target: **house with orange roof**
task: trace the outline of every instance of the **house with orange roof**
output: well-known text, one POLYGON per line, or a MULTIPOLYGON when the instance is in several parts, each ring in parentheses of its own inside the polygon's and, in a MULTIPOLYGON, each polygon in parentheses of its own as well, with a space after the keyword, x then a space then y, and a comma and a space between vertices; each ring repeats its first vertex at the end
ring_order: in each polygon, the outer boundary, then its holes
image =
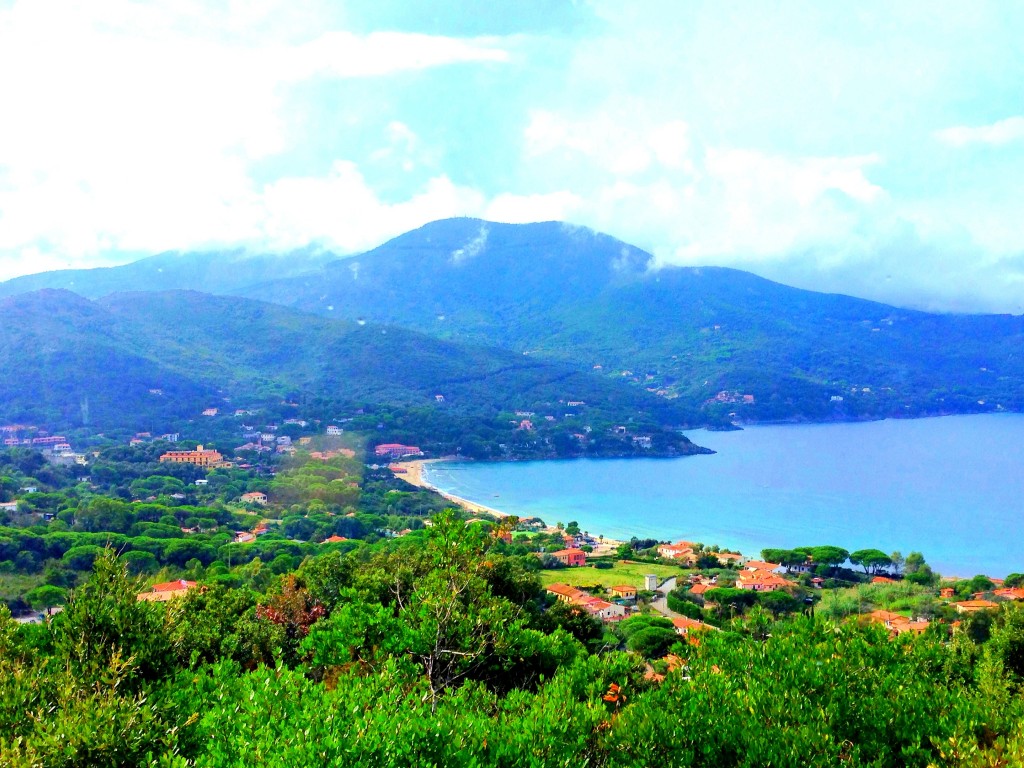
POLYGON ((871 579, 870 583, 875 584, 891 584, 896 583, 896 580, 888 577, 880 576, 875 576, 871 579))
POLYGON ((687 617, 682 616, 672 617, 671 620, 677 634, 685 636, 694 631, 706 631, 711 630, 718 631, 718 628, 701 621, 687 617))
POLYGON ((196 587, 197 583, 193 581, 181 580, 166 582, 153 585, 150 590, 137 594, 138 601, 160 602, 167 601, 185 594, 191 589, 196 587))
POLYGON ((195 451, 170 451, 163 454, 159 457, 159 462, 174 463, 187 463, 202 467, 217 467, 226 465, 222 455, 217 450, 205 449, 203 445, 198 445, 195 451))
POLYGON ((703 596, 705 592, 711 589, 715 588, 716 585, 707 583, 699 583, 693 585, 690 589, 691 593, 698 596, 703 596))
POLYGON ((586 596, 586 594, 574 587, 561 583, 553 583, 546 588, 546 592, 555 596, 559 601, 567 603, 572 603, 586 596))
POLYGON ((608 591, 611 596, 626 599, 635 599, 637 596, 637 588, 629 585, 616 585, 608 588, 608 591))
POLYGON ((323 543, 336 543, 348 541, 346 537, 335 535, 333 535, 325 539, 323 543))
POLYGON ((1007 588, 997 589, 993 591, 994 596, 1015 601, 1024 600, 1024 588, 1017 587, 1019 588, 1007 588))
POLYGON ((626 614, 626 608, 621 605, 592 597, 577 602, 581 607, 590 614, 599 618, 604 621, 616 620, 624 618, 626 614))
POLYGON ((745 559, 743 555, 739 553, 727 552, 714 553, 714 555, 724 567, 732 563, 741 564, 745 559))
POLYGON ((745 570, 754 571, 756 570, 772 572, 780 572, 784 567, 780 564, 771 563, 762 561, 748 560, 743 566, 745 570))
POLYGON ((987 600, 970 600, 953 603, 958 613, 972 613, 987 610, 993 610, 999 607, 998 603, 987 600))
POLYGON ((931 623, 923 619, 912 619, 898 613, 882 610, 876 610, 864 616, 868 621, 881 624, 888 629, 895 635, 910 632, 919 634, 925 631, 931 623))
POLYGON ((789 581, 782 577, 769 571, 754 570, 756 571, 743 571, 739 573, 735 588, 762 592, 773 591, 786 588, 790 585, 789 581))
POLYGON ((550 553, 550 556, 570 567, 584 566, 586 562, 586 554, 582 549, 566 549, 560 550, 550 553))
POLYGON ((684 541, 679 541, 673 544, 667 544, 659 545, 657 549, 659 557, 670 559, 691 559, 696 560, 694 549, 695 543, 684 541))
POLYGON ((944 587, 939 589, 939 594, 941 598, 951 598, 955 595, 955 591, 953 587, 944 587))
POLYGON ((249 492, 241 495, 241 503, 251 503, 261 505, 266 505, 268 502, 268 498, 266 494, 261 492, 249 492))

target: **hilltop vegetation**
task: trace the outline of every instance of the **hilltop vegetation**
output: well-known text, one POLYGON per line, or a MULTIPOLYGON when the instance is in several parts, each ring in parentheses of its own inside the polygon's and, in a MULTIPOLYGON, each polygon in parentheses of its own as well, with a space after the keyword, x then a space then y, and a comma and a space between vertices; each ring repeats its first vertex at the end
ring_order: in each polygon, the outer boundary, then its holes
POLYGON ((1024 609, 1004 606, 986 639, 935 634, 891 639, 883 629, 802 618, 778 622, 766 633, 763 616, 730 623, 729 631, 702 633, 699 643, 676 642, 665 679, 647 674, 644 656, 621 648, 626 638, 659 632, 658 620, 620 626, 594 644, 586 618, 549 605, 529 564, 537 558, 513 555, 484 531, 441 515, 425 538, 307 559, 295 574, 200 590, 167 603, 137 602, 134 585, 111 552, 97 557, 94 574, 47 625, 19 627, 0 614, 0 749, 7 765, 76 764, 194 766, 260 765, 467 765, 888 766, 989 766, 1015 764, 1024 758, 1024 609))

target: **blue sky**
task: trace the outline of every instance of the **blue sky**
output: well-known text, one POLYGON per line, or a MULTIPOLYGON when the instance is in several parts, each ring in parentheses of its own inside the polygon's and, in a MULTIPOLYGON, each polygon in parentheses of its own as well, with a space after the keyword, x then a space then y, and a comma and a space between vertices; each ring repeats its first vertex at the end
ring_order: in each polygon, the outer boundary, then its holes
POLYGON ((315 242, 343 254, 358 251, 434 219, 463 214, 504 221, 566 220, 606 232, 655 253, 660 263, 730 265, 803 287, 854 294, 907 306, 960 311, 1024 311, 1024 6, 1014 2, 628 2, 525 0, 516 3, 391 0, 315 3, 277 1, 132 3, 115 1, 0 3, 0 278, 55 268, 115 264, 162 251, 236 247, 283 252, 315 242))

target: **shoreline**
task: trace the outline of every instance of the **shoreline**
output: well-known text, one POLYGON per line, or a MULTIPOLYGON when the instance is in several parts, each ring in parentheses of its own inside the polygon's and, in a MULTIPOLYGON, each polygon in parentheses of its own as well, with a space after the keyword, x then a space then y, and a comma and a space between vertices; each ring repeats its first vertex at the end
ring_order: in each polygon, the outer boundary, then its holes
POLYGON ((425 464, 459 460, 453 457, 443 457, 445 458, 420 459, 408 461, 394 462, 388 465, 393 471, 395 468, 405 470, 395 475, 415 487, 431 490, 466 510, 474 514, 482 513, 491 515, 500 519, 510 517, 509 513, 462 498, 442 491, 427 481, 424 476, 424 468, 425 464))
MULTIPOLYGON (((500 519, 511 517, 509 513, 442 491, 427 481, 424 477, 424 466, 430 463, 463 461, 454 457, 436 458, 394 462, 388 465, 391 470, 397 469, 404 470, 395 475, 415 487, 432 491, 472 514, 488 514, 500 519)), ((594 555, 603 555, 613 553, 624 541, 606 537, 601 544, 594 547, 594 555)), ((542 530, 546 533, 562 533, 556 526, 548 525, 542 530)))

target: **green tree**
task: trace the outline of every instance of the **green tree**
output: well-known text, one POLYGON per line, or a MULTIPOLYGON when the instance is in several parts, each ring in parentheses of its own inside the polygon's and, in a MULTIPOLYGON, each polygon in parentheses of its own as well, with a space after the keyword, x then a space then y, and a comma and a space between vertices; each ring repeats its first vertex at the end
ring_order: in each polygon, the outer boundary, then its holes
POLYGON ((863 567, 865 574, 874 574, 883 569, 892 565, 892 558, 880 550, 876 549, 863 549, 850 553, 849 558, 850 562, 855 565, 859 565, 863 567))
POLYGON ((51 608, 64 604, 67 598, 67 592, 62 588, 50 585, 42 585, 29 591, 26 595, 26 599, 35 610, 49 612, 51 608))

